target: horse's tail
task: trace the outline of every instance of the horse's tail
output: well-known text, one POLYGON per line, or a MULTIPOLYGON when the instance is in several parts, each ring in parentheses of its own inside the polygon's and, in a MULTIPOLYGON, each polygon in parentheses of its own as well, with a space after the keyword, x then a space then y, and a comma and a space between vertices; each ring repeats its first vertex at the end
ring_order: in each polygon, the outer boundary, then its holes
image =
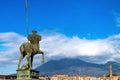
POLYGON ((20 52, 23 53, 25 51, 24 46, 24 42, 20 47, 20 52))

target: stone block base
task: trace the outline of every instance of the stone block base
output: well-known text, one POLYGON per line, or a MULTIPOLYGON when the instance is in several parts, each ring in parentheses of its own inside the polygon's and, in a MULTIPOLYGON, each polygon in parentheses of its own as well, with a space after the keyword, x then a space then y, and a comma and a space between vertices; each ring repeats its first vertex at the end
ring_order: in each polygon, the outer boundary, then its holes
POLYGON ((39 80, 39 72, 34 70, 17 70, 17 80, 39 80))

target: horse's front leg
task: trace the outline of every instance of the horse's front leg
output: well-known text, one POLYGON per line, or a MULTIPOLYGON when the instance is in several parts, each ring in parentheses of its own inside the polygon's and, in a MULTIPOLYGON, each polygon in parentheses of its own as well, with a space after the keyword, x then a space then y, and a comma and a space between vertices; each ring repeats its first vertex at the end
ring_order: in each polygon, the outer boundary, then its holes
POLYGON ((44 63, 44 52, 42 51, 40 51, 40 54, 42 54, 42 63, 44 63))
POLYGON ((44 63, 44 52, 42 52, 42 63, 44 63))
POLYGON ((18 62, 18 69, 16 70, 20 70, 20 64, 22 60, 24 57, 25 56, 21 55, 18 62))
POLYGON ((32 68, 30 58, 31 56, 29 52, 26 57, 28 62, 29 70, 33 69, 32 68))

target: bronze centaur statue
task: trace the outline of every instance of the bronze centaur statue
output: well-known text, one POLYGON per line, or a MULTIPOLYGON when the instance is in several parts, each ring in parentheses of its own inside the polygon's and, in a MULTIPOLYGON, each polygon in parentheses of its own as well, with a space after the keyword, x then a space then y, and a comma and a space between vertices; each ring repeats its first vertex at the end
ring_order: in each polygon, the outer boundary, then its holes
POLYGON ((38 51, 36 51, 35 52, 34 47, 31 43, 27 42, 25 43, 23 43, 20 47, 21 56, 20 56, 18 64, 18 70, 20 70, 20 64, 23 59, 24 59, 25 55, 28 63, 27 65, 26 63, 27 67, 28 68, 24 68, 27 69, 31 70, 32 68, 33 59, 34 55, 39 54, 43 54, 42 55, 42 63, 44 63, 44 52, 40 50, 40 52, 38 54, 38 51))

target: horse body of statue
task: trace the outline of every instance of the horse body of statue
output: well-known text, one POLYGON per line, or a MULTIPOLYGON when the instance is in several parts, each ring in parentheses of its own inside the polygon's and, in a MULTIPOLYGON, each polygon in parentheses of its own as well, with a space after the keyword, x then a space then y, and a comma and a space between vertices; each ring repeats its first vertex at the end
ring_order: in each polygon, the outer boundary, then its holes
POLYGON ((44 52, 40 51, 40 53, 38 53, 38 51, 34 50, 34 46, 31 43, 27 42, 22 44, 22 45, 20 46, 20 53, 21 53, 21 55, 19 59, 19 62, 18 62, 18 70, 20 70, 20 63, 21 63, 21 61, 24 59, 25 55, 28 63, 29 63, 22 66, 22 69, 29 69, 29 70, 32 69, 33 57, 34 57, 34 55, 36 55, 36 54, 42 54, 42 63, 44 63, 44 52), (27 66, 27 67, 26 66, 27 66), (25 67, 26 67, 26 68, 25 67))

